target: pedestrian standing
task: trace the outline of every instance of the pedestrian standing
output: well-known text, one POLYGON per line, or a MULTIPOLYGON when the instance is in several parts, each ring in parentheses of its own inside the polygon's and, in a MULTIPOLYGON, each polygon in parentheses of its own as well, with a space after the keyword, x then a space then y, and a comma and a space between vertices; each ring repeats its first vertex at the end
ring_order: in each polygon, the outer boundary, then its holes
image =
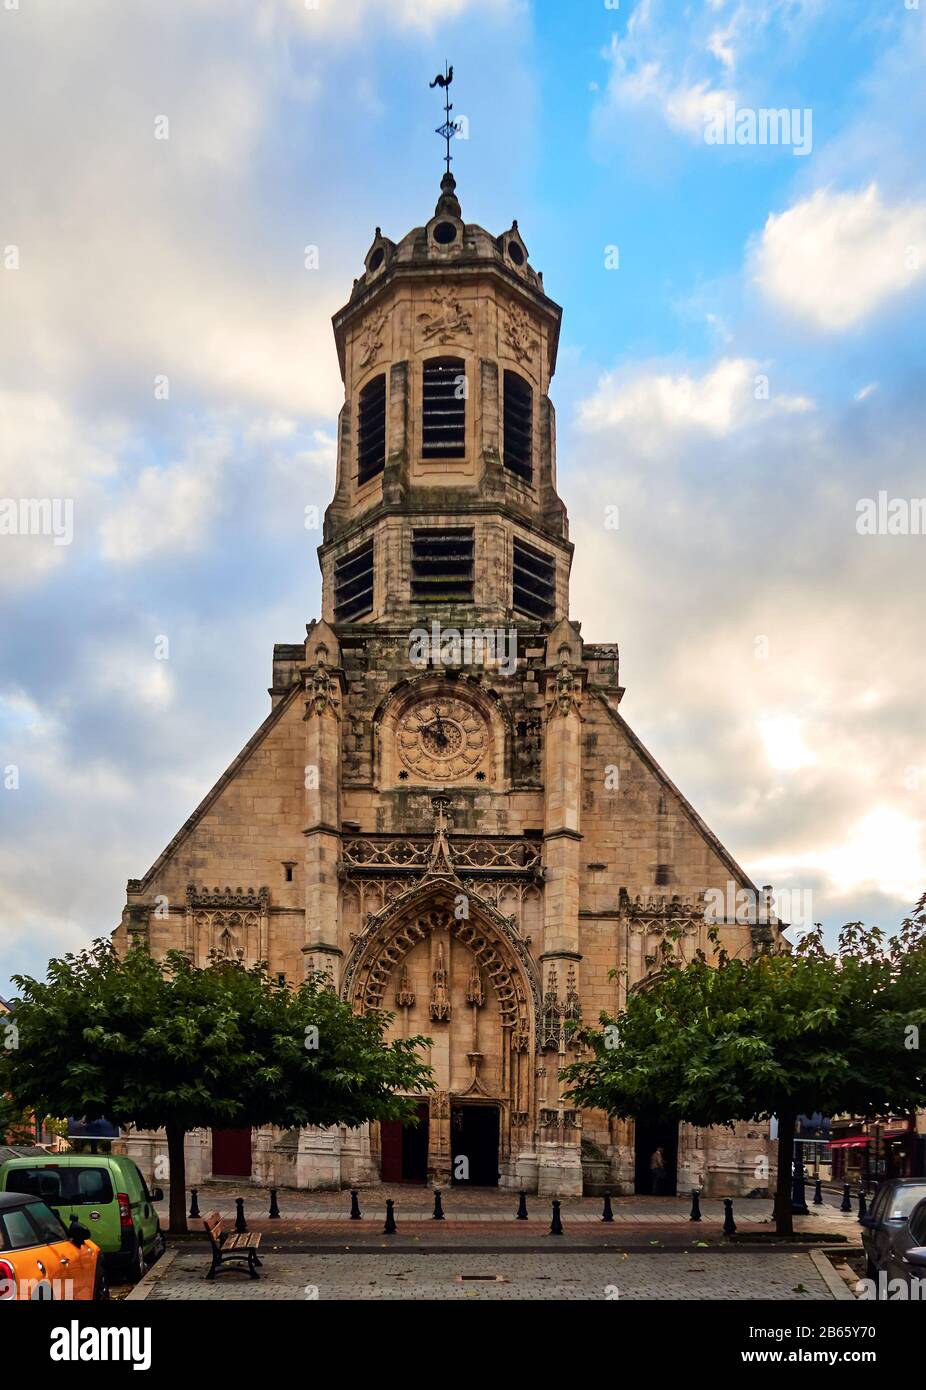
POLYGON ((659 1196, 664 1195, 666 1186, 666 1169, 665 1152, 663 1146, 658 1146, 650 1157, 651 1195, 659 1196))

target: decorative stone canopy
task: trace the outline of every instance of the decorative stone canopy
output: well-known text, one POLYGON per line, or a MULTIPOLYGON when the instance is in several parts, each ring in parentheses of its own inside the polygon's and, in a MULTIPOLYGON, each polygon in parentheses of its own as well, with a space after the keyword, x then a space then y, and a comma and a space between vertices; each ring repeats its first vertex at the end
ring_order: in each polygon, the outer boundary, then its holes
POLYGON ((448 173, 443 178, 434 216, 425 225, 414 228, 396 244, 383 234, 378 226, 366 256, 364 273, 355 281, 348 304, 332 317, 342 375, 345 371, 345 330, 359 310, 365 312, 385 287, 404 275, 445 277, 450 266, 463 277, 489 272, 505 281, 510 289, 516 287, 536 311, 551 320, 549 373, 554 373, 562 309, 544 293, 542 273, 531 267, 527 248, 515 220, 510 228, 495 236, 478 224, 464 222, 453 175, 448 173))

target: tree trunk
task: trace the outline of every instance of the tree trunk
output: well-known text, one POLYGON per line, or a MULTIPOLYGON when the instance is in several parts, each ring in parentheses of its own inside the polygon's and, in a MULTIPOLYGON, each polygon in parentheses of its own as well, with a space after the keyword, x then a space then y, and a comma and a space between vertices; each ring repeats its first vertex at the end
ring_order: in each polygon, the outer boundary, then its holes
POLYGON ((793 1235, 792 1197, 794 1136, 796 1117, 794 1113, 780 1113, 778 1117, 778 1154, 775 1210, 776 1232, 780 1235, 793 1235))
POLYGON ((166 1128, 169 1164, 169 1230, 171 1234, 186 1234, 188 1230, 186 1212, 184 1130, 181 1126, 168 1124, 166 1128))

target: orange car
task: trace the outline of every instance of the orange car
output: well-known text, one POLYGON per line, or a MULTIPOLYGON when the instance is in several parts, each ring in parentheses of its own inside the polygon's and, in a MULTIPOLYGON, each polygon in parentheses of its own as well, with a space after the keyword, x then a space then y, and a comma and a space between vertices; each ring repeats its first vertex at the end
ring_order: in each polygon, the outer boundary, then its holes
POLYGON ((89 1237, 89 1230, 75 1222, 66 1230, 58 1215, 42 1200, 28 1194, 0 1193, 0 1300, 93 1300, 107 1297, 103 1261, 100 1249, 89 1237))

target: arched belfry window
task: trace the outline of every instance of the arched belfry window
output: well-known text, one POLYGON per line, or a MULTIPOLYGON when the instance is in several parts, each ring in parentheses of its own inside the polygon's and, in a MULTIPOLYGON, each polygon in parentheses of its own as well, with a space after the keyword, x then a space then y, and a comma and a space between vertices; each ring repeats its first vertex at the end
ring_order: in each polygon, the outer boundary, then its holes
POLYGON ((423 372, 423 396, 422 457, 426 459, 457 459, 466 456, 466 406, 467 386, 464 361, 453 358, 437 358, 425 362, 423 372))
POLYGON ((529 483, 532 478, 533 405, 533 392, 529 383, 516 373, 506 370, 504 374, 504 465, 529 483))
POLYGON ((386 375, 382 374, 370 381, 360 392, 358 414, 358 483, 362 485, 384 469, 386 432, 386 375))

